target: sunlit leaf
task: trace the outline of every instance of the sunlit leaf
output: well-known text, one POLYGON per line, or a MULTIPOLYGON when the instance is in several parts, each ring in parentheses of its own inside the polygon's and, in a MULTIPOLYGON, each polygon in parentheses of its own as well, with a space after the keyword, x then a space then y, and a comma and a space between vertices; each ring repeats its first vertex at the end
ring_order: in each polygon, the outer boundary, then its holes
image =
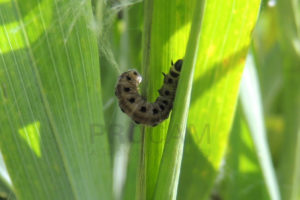
POLYGON ((28 1, 11 0, 0 3, 0 136, 0 147, 18 199, 111 199, 111 175, 110 158, 103 120, 97 41, 96 33, 90 28, 93 21, 91 5, 89 1, 28 0, 28 1))
POLYGON ((206 199, 214 182, 217 173, 228 142, 228 137, 233 119, 241 76, 245 62, 245 59, 251 39, 251 34, 257 19, 260 2, 259 0, 251 1, 236 1, 208 1, 206 8, 202 27, 201 40, 197 65, 195 73, 189 117, 188 124, 188 133, 184 152, 179 191, 179 199, 206 199))

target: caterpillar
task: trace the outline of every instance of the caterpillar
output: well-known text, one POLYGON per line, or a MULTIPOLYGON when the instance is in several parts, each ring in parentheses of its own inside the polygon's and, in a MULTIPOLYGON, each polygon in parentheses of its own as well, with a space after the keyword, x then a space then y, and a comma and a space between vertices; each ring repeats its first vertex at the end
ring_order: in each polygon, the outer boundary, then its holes
POLYGON ((154 103, 150 103, 138 93, 138 87, 142 80, 142 76, 135 70, 130 70, 121 74, 118 79, 115 89, 115 95, 117 96, 120 108, 125 113, 137 124, 142 124, 146 125, 155 126, 162 122, 164 120, 168 118, 169 114, 172 109, 175 96, 180 73, 183 62, 183 60, 179 58, 175 63, 171 62, 171 67, 168 74, 163 73, 164 77, 164 82, 162 86, 158 91, 160 95, 157 98, 154 103))

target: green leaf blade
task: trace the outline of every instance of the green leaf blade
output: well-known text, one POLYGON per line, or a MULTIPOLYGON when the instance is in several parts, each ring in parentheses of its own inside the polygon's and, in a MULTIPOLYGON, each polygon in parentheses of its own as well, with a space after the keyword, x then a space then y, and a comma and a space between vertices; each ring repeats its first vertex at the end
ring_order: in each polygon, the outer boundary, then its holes
MULTIPOLYGON (((175 62, 179 59, 183 58, 185 54, 185 48, 188 38, 192 16, 192 12, 189 11, 194 9, 195 1, 191 1, 183 3, 183 1, 161 1, 157 0, 151 1, 145 1, 144 8, 144 17, 145 21, 143 46, 143 74, 145 86, 143 91, 147 94, 147 100, 153 102, 158 95, 157 90, 163 85, 163 79, 162 72, 167 73, 171 66, 171 61, 175 62)), ((144 146, 144 161, 145 165, 141 167, 141 181, 144 185, 141 197, 149 199, 153 198, 157 180, 161 158, 163 153, 169 123, 168 119, 156 127, 146 127, 143 133, 145 135, 144 146)))
POLYGON ((250 1, 233 1, 218 2, 220 1, 211 1, 207 2, 201 35, 202 38, 199 51, 197 66, 195 72, 194 80, 188 124, 188 134, 192 134, 187 138, 193 139, 186 142, 181 175, 178 199, 193 199, 197 198, 204 199, 208 196, 218 170, 227 145, 227 141, 234 115, 240 81, 245 59, 251 38, 251 33, 256 21, 259 9, 260 1, 248 2, 250 1), (196 159, 190 159, 192 157, 196 159))
POLYGON ((285 123, 283 143, 281 149, 281 154, 279 158, 278 177, 280 181, 280 187, 283 199, 290 199, 292 200, 300 198, 300 189, 299 191, 300 183, 300 158, 300 128, 299 124, 300 114, 300 82, 299 77, 300 69, 299 62, 300 64, 299 41, 300 36, 299 21, 299 2, 291 0, 286 1, 278 0, 277 15, 279 23, 279 42, 281 49, 281 55, 283 58, 283 85, 284 119, 285 123))
POLYGON ((7 2, 14 8, 6 13, 1 13, 1 34, 6 35, 0 39, 6 44, 11 44, 5 53, 2 48, 0 73, 1 79, 1 89, 0 146, 12 180, 18 199, 96 199, 100 197, 107 199, 111 199, 111 178, 110 159, 103 119, 97 41, 95 33, 89 27, 93 19, 90 2, 80 1, 74 2, 72 1, 39 1, 29 1, 25 4, 18 1, 7 2), (9 23, 5 24, 3 19, 9 15, 15 15, 14 22, 19 29, 15 34, 9 23))
POLYGON ((241 90, 240 95, 243 108, 245 115, 256 151, 264 179, 270 199, 274 199, 278 200, 281 198, 277 181, 274 168, 272 162, 271 155, 269 151, 269 147, 267 141, 266 134, 263 117, 263 112, 259 88, 258 78, 255 68, 252 55, 250 54, 248 58, 242 81, 241 86, 241 90), (255 110, 252 109, 255 107, 255 110))
POLYGON ((190 33, 186 54, 184 58, 184 62, 180 76, 179 85, 176 92, 176 98, 174 104, 174 108, 172 112, 171 119, 168 130, 167 139, 168 142, 165 145, 164 151, 160 167, 159 176, 157 181, 154 199, 176 199, 177 194, 177 190, 182 159, 183 149, 189 106, 193 80, 193 76, 197 58, 199 46, 200 35, 202 18, 205 7, 206 1, 197 1, 195 7, 194 16, 190 33))

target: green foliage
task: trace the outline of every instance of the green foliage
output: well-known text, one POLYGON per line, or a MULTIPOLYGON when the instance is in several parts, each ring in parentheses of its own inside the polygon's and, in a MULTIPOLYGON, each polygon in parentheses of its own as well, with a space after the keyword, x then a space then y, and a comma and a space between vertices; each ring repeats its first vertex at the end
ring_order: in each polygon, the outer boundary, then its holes
POLYGON ((226 156, 226 165, 224 168, 224 178, 217 188, 220 190, 221 196, 225 199, 269 199, 266 186, 264 182, 263 175, 259 163, 258 156, 255 152, 255 147, 251 137, 249 128, 242 109, 241 105, 239 105, 236 112, 235 119, 233 124, 231 136, 230 136, 228 152, 226 156))
POLYGON ((203 0, 143 0, 110 1, 98 0, 0 0, 0 154, 0 199, 106 199, 144 200, 153 199, 280 199, 295 200, 300 199, 300 110, 299 21, 298 12, 300 8, 296 0, 278 0, 275 7, 268 6, 274 1, 246 0, 207 1, 203 0), (134 124, 119 108, 113 91, 119 74, 129 68, 136 68, 142 73, 143 80, 140 90, 147 100, 153 102, 163 82, 162 72, 167 73, 172 62, 183 57, 184 61, 173 109, 170 118, 154 128, 134 124), (251 52, 254 58, 242 77, 249 48, 252 41, 251 52), (241 101, 237 100, 241 84, 241 101), (262 8, 258 18, 261 2, 262 8))
POLYGON ((98 130, 104 126, 102 108, 99 65, 96 34, 90 27, 93 17, 90 3, 86 1, 79 1, 75 2, 46 0, 41 2, 33 0, 31 1, 6 1, 0 4, 1 33, 1 65, 0 72, 1 88, 0 105, 1 109, 0 120, 0 146, 16 195, 18 199, 96 199, 100 197, 104 199, 110 199, 112 195, 111 190, 111 172, 109 151, 105 130, 98 130))
POLYGON ((284 134, 285 136, 280 157, 278 175, 281 185, 282 195, 283 199, 300 199, 300 124, 300 81, 299 77, 300 71, 300 62, 299 41, 300 37, 299 26, 299 2, 291 0, 285 1, 279 0, 278 3, 277 11, 279 27, 279 43, 282 47, 283 67, 283 80, 284 103, 283 107, 284 111, 285 127, 284 134))

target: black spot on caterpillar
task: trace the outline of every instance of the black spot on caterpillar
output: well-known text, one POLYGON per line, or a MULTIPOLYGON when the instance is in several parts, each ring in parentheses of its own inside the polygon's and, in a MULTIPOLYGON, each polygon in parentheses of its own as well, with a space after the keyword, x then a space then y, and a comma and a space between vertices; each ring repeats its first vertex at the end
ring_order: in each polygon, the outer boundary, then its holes
POLYGON ((141 75, 135 70, 130 70, 121 74, 118 80, 115 90, 115 95, 117 96, 121 110, 129 116, 135 123, 140 124, 155 126, 160 123, 164 120, 167 119, 172 108, 175 97, 177 86, 178 81, 183 61, 182 59, 178 59, 175 64, 171 61, 171 68, 168 74, 163 73, 164 77, 164 82, 162 87, 158 91, 160 95, 157 98, 154 103, 150 103, 138 93, 138 85, 141 83, 142 79, 141 75))

